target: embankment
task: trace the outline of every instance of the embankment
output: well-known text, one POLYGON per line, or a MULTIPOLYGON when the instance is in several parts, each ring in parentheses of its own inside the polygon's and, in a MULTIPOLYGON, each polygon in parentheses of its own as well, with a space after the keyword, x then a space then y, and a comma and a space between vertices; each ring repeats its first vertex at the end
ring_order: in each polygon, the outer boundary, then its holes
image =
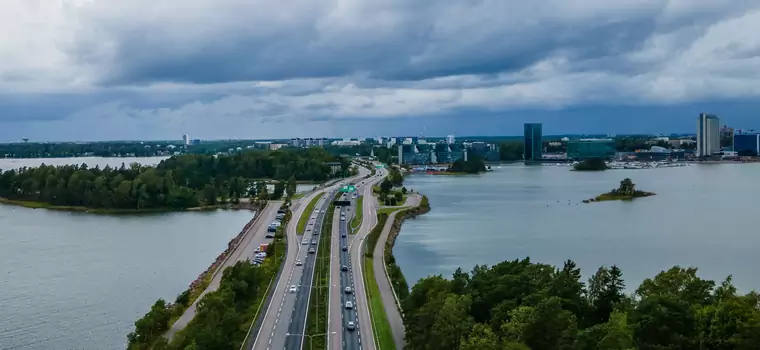
MULTIPOLYGON (((400 231, 402 225, 405 220, 415 218, 430 211, 429 201, 427 197, 423 195, 419 205, 415 207, 399 211, 395 216, 390 230, 388 239, 385 243, 384 255, 384 259, 387 270, 388 277, 391 281, 391 285, 395 293, 398 297, 397 303, 404 299, 408 295, 409 289, 407 282, 400 268, 396 263, 395 258, 392 252, 395 241, 400 231)), ((400 309, 400 305, 396 304, 400 309)))

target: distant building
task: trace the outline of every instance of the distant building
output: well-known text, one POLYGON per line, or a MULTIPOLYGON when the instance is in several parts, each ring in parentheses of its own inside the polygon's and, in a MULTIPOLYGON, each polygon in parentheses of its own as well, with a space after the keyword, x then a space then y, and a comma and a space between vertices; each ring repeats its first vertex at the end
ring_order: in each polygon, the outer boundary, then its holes
POLYGON ((658 146, 653 146, 648 150, 636 150, 635 155, 636 159, 640 161, 654 161, 677 160, 681 160, 685 159, 685 150, 670 150, 666 148, 658 146))
POLYGON ((270 141, 257 141, 255 142, 254 143, 254 148, 261 149, 270 149, 272 142, 270 141))
POLYGON ((597 158, 608 159, 613 158, 616 154, 616 150, 615 141, 611 139, 583 139, 579 140, 567 141, 567 158, 574 160, 581 161, 592 158, 597 158))
POLYGON ((743 133, 741 134, 735 134, 733 139, 734 141, 734 151, 740 154, 744 155, 746 154, 751 155, 755 155, 760 154, 760 133, 743 133))
POLYGON ((186 145, 190 145, 190 140, 189 135, 185 134, 183 135, 182 136, 183 144, 186 145))
POLYGON ((709 156, 720 151, 720 121, 718 117, 714 115, 704 113, 700 113, 698 118, 697 133, 697 148, 696 157, 702 157, 709 156))
POLYGON ((524 158, 525 162, 540 161, 542 157, 542 124, 538 123, 526 123, 524 126, 524 158))
POLYGON ((455 143, 455 139, 454 135, 448 135, 446 138, 446 144, 448 144, 450 145, 455 143))
POLYGON ((732 143, 735 133, 735 129, 727 126, 728 125, 724 125, 720 130, 720 137, 722 141, 724 139, 731 140, 732 143))

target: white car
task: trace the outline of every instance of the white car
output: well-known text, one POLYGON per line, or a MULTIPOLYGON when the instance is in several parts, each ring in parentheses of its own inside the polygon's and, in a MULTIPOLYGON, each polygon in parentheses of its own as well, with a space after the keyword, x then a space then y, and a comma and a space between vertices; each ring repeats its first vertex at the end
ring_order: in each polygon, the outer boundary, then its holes
POLYGON ((346 326, 346 328, 350 331, 356 330, 355 329, 356 327, 354 322, 353 321, 349 321, 346 326))
MULTIPOLYGON (((353 303, 351 301, 347 301, 345 304, 345 308, 348 309, 353 309, 353 303)), ((292 286, 293 289, 296 286, 292 286)))
POLYGON ((295 293, 297 291, 297 287, 295 285, 291 285, 289 290, 291 294, 292 293, 295 293))
POLYGON ((302 266, 303 264, 301 260, 297 260, 296 262, 296 266, 302 266))

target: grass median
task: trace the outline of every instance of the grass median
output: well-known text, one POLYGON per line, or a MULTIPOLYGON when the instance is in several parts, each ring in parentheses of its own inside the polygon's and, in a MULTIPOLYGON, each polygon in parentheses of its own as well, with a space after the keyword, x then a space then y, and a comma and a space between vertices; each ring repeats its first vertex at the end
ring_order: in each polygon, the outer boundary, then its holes
MULTIPOLYGON (((392 332, 380 293, 376 278, 374 274, 373 259, 382 259, 382 257, 374 257, 373 253, 388 218, 388 213, 378 214, 378 223, 369 234, 366 241, 366 247, 363 266, 362 266, 370 314, 372 325, 373 335, 377 345, 377 348, 385 350, 390 349, 396 349, 392 332)), ((393 209, 399 210, 397 207, 393 209)))
POLYGON ((300 217, 297 226, 297 234, 303 234, 307 224, 319 200, 324 194, 324 192, 321 192, 315 196, 309 203, 300 217))
POLYGON ((354 210, 354 215, 351 221, 351 229, 350 233, 353 234, 358 230, 362 223, 363 217, 363 200, 364 196, 360 196, 357 201, 356 206, 354 210))
POLYGON ((330 267, 331 245, 332 225, 334 214, 334 204, 331 203, 326 214, 324 223, 319 236, 315 270, 313 279, 306 326, 306 334, 313 336, 308 341, 304 341, 304 348, 309 350, 326 348, 326 340, 324 335, 327 331, 328 314, 329 310, 330 276, 330 267))

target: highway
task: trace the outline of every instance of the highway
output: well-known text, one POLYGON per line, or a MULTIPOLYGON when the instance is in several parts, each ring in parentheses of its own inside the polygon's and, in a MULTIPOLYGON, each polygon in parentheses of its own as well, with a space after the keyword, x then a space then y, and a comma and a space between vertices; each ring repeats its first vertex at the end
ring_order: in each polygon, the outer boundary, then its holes
MULTIPOLYGON (((313 247, 316 251, 317 245, 311 245, 311 239, 318 239, 317 235, 312 235, 310 230, 321 228, 324 216, 321 210, 327 211, 332 195, 338 188, 339 184, 332 184, 307 195, 299 200, 295 201, 292 208, 292 218, 286 230, 288 250, 282 269, 282 274, 275 288, 272 299, 264 315, 264 319, 257 333, 251 349, 263 350, 278 349, 301 349, 306 337, 303 335, 305 326, 315 262, 317 254, 309 254, 307 249, 313 247), (303 233, 297 232, 297 223, 301 215, 309 215, 317 217, 310 218, 307 227, 309 244, 305 245, 301 244, 303 233), (325 193, 315 208, 321 209, 319 215, 303 212, 308 204, 319 193, 325 193), (289 292, 292 285, 296 286, 296 293, 289 292), (304 263, 302 267, 296 264, 297 259, 304 263)), ((359 176, 366 175, 367 171, 362 171, 359 176)), ((346 183, 353 180, 346 178, 346 183)))
POLYGON ((363 198, 362 215, 363 215, 361 227, 352 237, 349 247, 350 264, 355 272, 352 276, 356 298, 356 304, 358 319, 358 333, 363 334, 363 338, 362 349, 367 349, 374 350, 376 346, 373 333, 369 307, 363 276, 362 268, 364 252, 364 241, 369 233, 377 224, 377 211, 378 203, 376 198, 372 194, 372 185, 381 181, 387 174, 386 169, 376 169, 376 176, 364 181, 357 190, 363 198))
POLYGON ((239 261, 253 258, 255 249, 261 244, 266 243, 272 240, 265 238, 268 224, 274 221, 277 211, 282 204, 282 201, 270 201, 264 209, 260 213, 256 213, 256 218, 254 223, 243 236, 240 242, 228 256, 226 260, 220 265, 214 274, 210 283, 204 291, 172 326, 167 332, 166 336, 169 340, 178 332, 186 327, 189 322, 195 317, 197 304, 207 293, 212 292, 218 289, 223 274, 221 273, 224 269, 233 265, 239 261))

